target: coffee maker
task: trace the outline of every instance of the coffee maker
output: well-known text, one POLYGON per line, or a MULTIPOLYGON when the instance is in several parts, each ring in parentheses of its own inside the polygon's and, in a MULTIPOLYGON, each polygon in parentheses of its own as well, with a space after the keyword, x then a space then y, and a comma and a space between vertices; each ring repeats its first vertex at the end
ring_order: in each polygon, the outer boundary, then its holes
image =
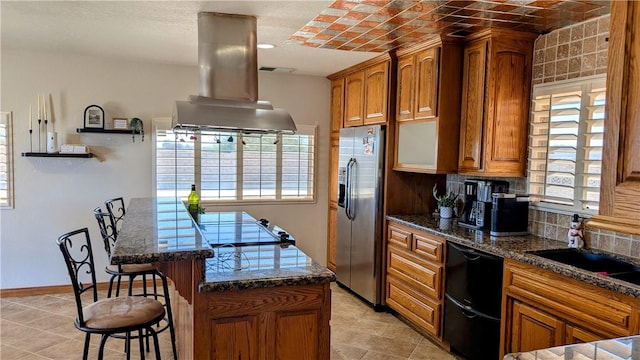
POLYGON ((464 186, 464 207, 462 216, 458 225, 474 229, 489 229, 491 225, 492 201, 492 193, 506 193, 509 189, 509 183, 505 181, 495 180, 490 180, 470 179, 465 181, 464 186))

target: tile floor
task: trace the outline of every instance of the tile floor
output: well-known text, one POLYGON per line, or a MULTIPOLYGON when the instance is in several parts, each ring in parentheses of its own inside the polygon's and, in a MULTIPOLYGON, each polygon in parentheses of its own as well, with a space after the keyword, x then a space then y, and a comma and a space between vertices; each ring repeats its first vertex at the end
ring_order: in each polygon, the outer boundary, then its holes
MULTIPOLYGON (((84 334, 73 327, 76 310, 72 294, 52 294, 26 297, 7 297, 0 299, 0 360, 27 360, 38 359, 75 360, 81 358, 84 334)), ((455 359, 389 313, 377 313, 347 292, 332 283, 331 360, 361 359, 366 360, 398 360, 403 359, 428 360, 455 359)), ((123 340, 109 339, 106 346, 105 359, 111 360, 127 358, 123 352, 123 340)), ((165 332, 160 335, 160 346, 163 359, 172 359, 169 332, 165 332)), ((97 358, 98 336, 92 336, 91 358, 97 358)), ((147 359, 155 359, 153 352, 147 354, 147 359)), ((137 348, 132 355, 133 360, 138 358, 137 348)), ((100 294, 101 298, 106 294, 100 294)))

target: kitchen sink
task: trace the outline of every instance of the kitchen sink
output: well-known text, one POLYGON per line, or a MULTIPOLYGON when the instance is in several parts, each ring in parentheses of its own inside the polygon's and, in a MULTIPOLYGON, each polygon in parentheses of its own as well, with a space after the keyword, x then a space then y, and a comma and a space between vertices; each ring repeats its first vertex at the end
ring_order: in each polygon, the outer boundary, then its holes
POLYGON ((638 285, 640 285, 640 270, 635 270, 637 271, 623 273, 613 274, 610 275, 610 277, 614 278, 628 282, 638 285))
POLYGON ((640 266, 614 257, 610 255, 598 253, 593 253, 580 249, 571 248, 567 249, 548 250, 532 251, 528 253, 551 260, 576 267, 581 269, 598 273, 603 276, 607 276, 640 285, 640 266))

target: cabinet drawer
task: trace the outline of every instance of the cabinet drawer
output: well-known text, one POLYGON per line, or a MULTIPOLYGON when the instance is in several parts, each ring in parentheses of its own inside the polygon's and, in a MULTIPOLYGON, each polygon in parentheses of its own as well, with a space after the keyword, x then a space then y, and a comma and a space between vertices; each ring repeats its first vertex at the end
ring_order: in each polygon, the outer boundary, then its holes
POLYGON ((596 329, 600 332, 614 336, 622 336, 631 335, 637 331, 637 318, 640 301, 579 281, 535 267, 509 260, 505 269, 505 288, 509 296, 522 299, 528 302, 532 302, 546 309, 571 322, 580 324, 587 329, 591 328, 596 329))
POLYGON ((442 263, 443 259, 443 251, 444 239, 441 237, 432 235, 413 233, 413 244, 412 248, 416 255, 418 255, 435 262, 442 263))
POLYGON ((429 297, 437 300, 441 298, 442 267, 417 258, 404 251, 390 247, 388 251, 387 266, 387 271, 388 275, 392 275, 403 282, 429 297))
POLYGON ((440 337, 440 321, 441 305, 418 293, 406 286, 400 281, 392 276, 387 276, 386 303, 401 315, 414 323, 427 332, 437 337, 440 337))
POLYGON ((393 245, 403 248, 409 249, 412 233, 404 229, 392 225, 388 225, 388 244, 393 245))

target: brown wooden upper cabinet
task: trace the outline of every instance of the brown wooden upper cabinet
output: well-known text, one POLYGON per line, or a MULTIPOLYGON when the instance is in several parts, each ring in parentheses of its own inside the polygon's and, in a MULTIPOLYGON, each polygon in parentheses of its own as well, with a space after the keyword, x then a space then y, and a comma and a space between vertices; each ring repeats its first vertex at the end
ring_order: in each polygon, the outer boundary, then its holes
POLYGON ((344 86, 345 78, 339 78, 337 79, 331 80, 331 124, 330 122, 331 130, 330 128, 332 134, 338 132, 342 128, 344 109, 344 86))
POLYGON ((462 63, 462 45, 456 41, 444 39, 436 39, 426 43, 398 51, 396 106, 396 146, 394 170, 429 173, 451 173, 457 171, 458 161, 458 152, 462 63))
POLYGON ((537 34, 497 29, 492 29, 471 36, 465 44, 462 89, 462 111, 460 123, 460 134, 458 172, 462 174, 494 176, 501 177, 520 177, 525 175, 526 167, 528 121, 529 117, 531 72, 532 68, 533 44, 537 34))
POLYGON ((344 100, 342 127, 347 127, 386 123, 388 119, 389 83, 389 74, 391 62, 390 54, 385 54, 329 76, 332 81, 332 106, 335 101, 334 96, 336 90, 335 83, 343 78, 343 102, 344 100))
POLYGON ((345 77, 345 102, 344 127, 358 126, 363 125, 363 108, 364 100, 365 76, 364 71, 359 71, 345 77))
POLYGON ((640 109, 638 105, 640 101, 640 30, 637 25, 640 14, 640 2, 611 1, 610 35, 607 76, 606 112, 602 166, 599 215, 593 217, 589 222, 589 226, 640 235, 640 221, 637 216, 640 211, 640 109))

